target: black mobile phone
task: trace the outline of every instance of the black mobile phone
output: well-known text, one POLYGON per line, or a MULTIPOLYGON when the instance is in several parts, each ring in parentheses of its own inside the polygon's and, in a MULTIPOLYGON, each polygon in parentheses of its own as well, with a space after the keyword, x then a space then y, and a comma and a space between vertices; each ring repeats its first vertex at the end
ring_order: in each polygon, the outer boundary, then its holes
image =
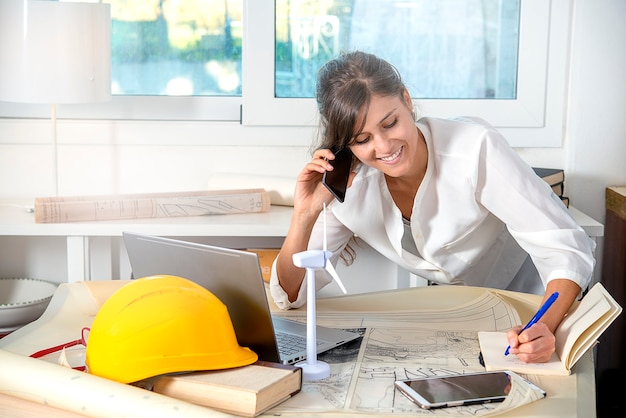
POLYGON ((322 182, 340 203, 344 201, 353 159, 353 155, 349 148, 346 147, 336 152, 333 152, 335 156, 335 160, 329 160, 329 163, 335 168, 331 171, 326 171, 323 176, 322 182))
POLYGON ((400 380, 395 382, 395 386, 414 403, 424 409, 448 407, 495 402, 502 402, 508 394, 511 387, 511 371, 497 371, 493 372, 484 372, 446 376, 439 376, 416 379, 400 380))

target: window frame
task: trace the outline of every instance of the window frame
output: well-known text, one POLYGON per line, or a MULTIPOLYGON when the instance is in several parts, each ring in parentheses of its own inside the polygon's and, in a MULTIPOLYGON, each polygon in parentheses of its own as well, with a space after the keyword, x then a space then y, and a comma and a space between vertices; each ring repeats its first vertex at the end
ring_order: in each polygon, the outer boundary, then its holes
MULTIPOLYGON (((518 70, 518 93, 516 99, 506 100, 481 99, 477 100, 463 100, 413 99, 424 116, 450 117, 469 115, 482 117, 501 130, 513 146, 538 147, 553 147, 561 145, 565 102, 566 74, 569 26, 571 19, 569 0, 522 0, 520 12, 520 30, 518 70)), ((316 126, 318 121, 315 99, 295 98, 276 98, 274 94, 274 53, 267 53, 267 45, 275 45, 274 25, 275 19, 274 0, 255 0, 247 2, 243 39, 244 63, 255 63, 243 67, 243 95, 242 124, 252 126, 316 126)))
MULTIPOLYGON (((275 21, 274 0, 244 0, 242 96, 181 97, 165 96, 114 96, 110 102, 105 103, 57 106, 58 119, 96 120, 225 122, 248 129, 248 134, 257 131, 253 127, 282 128, 288 131, 317 126, 318 120, 315 99, 274 98, 274 25, 275 21)), ((450 117, 465 115, 479 116, 496 126, 514 147, 561 147, 564 135, 572 0, 522 0, 520 12, 520 77, 518 81, 518 98, 514 100, 414 100, 423 115, 450 117)), ((36 105, 0 102, 0 118, 50 118, 50 104, 36 105)), ((266 139, 267 145, 277 145, 283 142, 266 139)), ((249 135, 251 145, 260 143, 249 135)))
MULTIPOLYGON (((109 102, 99 103, 65 104, 57 106, 57 118, 63 119, 123 120, 170 121, 213 121, 220 122, 227 121, 240 122, 241 96, 207 96, 203 97, 167 96, 114 96, 109 102)), ((0 117, 13 118, 50 118, 50 104, 9 103, 0 101, 0 117)))

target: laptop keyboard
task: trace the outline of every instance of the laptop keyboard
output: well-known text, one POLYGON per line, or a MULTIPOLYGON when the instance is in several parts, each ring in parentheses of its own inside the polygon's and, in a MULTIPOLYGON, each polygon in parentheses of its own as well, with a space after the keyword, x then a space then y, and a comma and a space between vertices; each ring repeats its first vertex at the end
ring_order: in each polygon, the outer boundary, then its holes
MULTIPOLYGON (((304 336, 291 334, 287 333, 277 332, 276 337, 279 351, 283 354, 289 355, 306 350, 306 337, 304 336)), ((322 342, 316 341, 318 346, 322 344, 322 342)))

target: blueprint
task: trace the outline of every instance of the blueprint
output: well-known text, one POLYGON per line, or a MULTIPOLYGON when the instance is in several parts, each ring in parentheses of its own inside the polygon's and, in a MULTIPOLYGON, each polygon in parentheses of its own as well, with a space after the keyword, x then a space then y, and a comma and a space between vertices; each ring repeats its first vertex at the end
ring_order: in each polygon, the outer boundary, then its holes
MULTIPOLYGON (((395 380, 420 377, 441 376, 484 371, 478 360, 479 350, 477 330, 503 331, 520 322, 516 311, 504 300, 487 290, 472 302, 454 309, 413 311, 386 313, 345 312, 319 315, 318 323, 329 326, 341 327, 362 333, 362 338, 347 345, 321 355, 317 358, 331 365, 331 377, 318 381, 304 382, 301 393, 273 409, 267 414, 278 414, 324 412, 354 412, 364 414, 391 415, 482 416, 495 414, 541 398, 523 379, 514 383, 512 392, 504 403, 498 403, 448 408, 428 411, 420 409, 394 388, 395 380)), ((291 315, 290 318, 305 321, 304 317, 291 315)))
POLYGON ((145 194, 127 194, 103 196, 87 196, 71 197, 67 196, 35 198, 35 219, 36 223, 86 221, 92 221, 165 217, 181 217, 265 212, 269 210, 271 201, 268 193, 262 189, 244 189, 240 190, 215 190, 159 193, 145 194))

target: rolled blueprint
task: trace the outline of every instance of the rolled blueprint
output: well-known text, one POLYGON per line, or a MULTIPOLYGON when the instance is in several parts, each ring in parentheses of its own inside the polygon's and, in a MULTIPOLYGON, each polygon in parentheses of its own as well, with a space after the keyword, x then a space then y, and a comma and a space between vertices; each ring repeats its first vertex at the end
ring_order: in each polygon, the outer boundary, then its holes
POLYGON ((208 182, 208 186, 209 190, 237 189, 244 188, 262 188, 266 190, 270 197, 270 201, 272 205, 287 206, 293 206, 294 190, 296 181, 296 177, 288 177, 260 175, 256 174, 252 175, 219 172, 211 175, 208 182))
POLYGON ((165 417, 227 417, 228 415, 206 408, 129 385, 123 384, 86 373, 0 349, 0 393, 92 417, 165 417))

